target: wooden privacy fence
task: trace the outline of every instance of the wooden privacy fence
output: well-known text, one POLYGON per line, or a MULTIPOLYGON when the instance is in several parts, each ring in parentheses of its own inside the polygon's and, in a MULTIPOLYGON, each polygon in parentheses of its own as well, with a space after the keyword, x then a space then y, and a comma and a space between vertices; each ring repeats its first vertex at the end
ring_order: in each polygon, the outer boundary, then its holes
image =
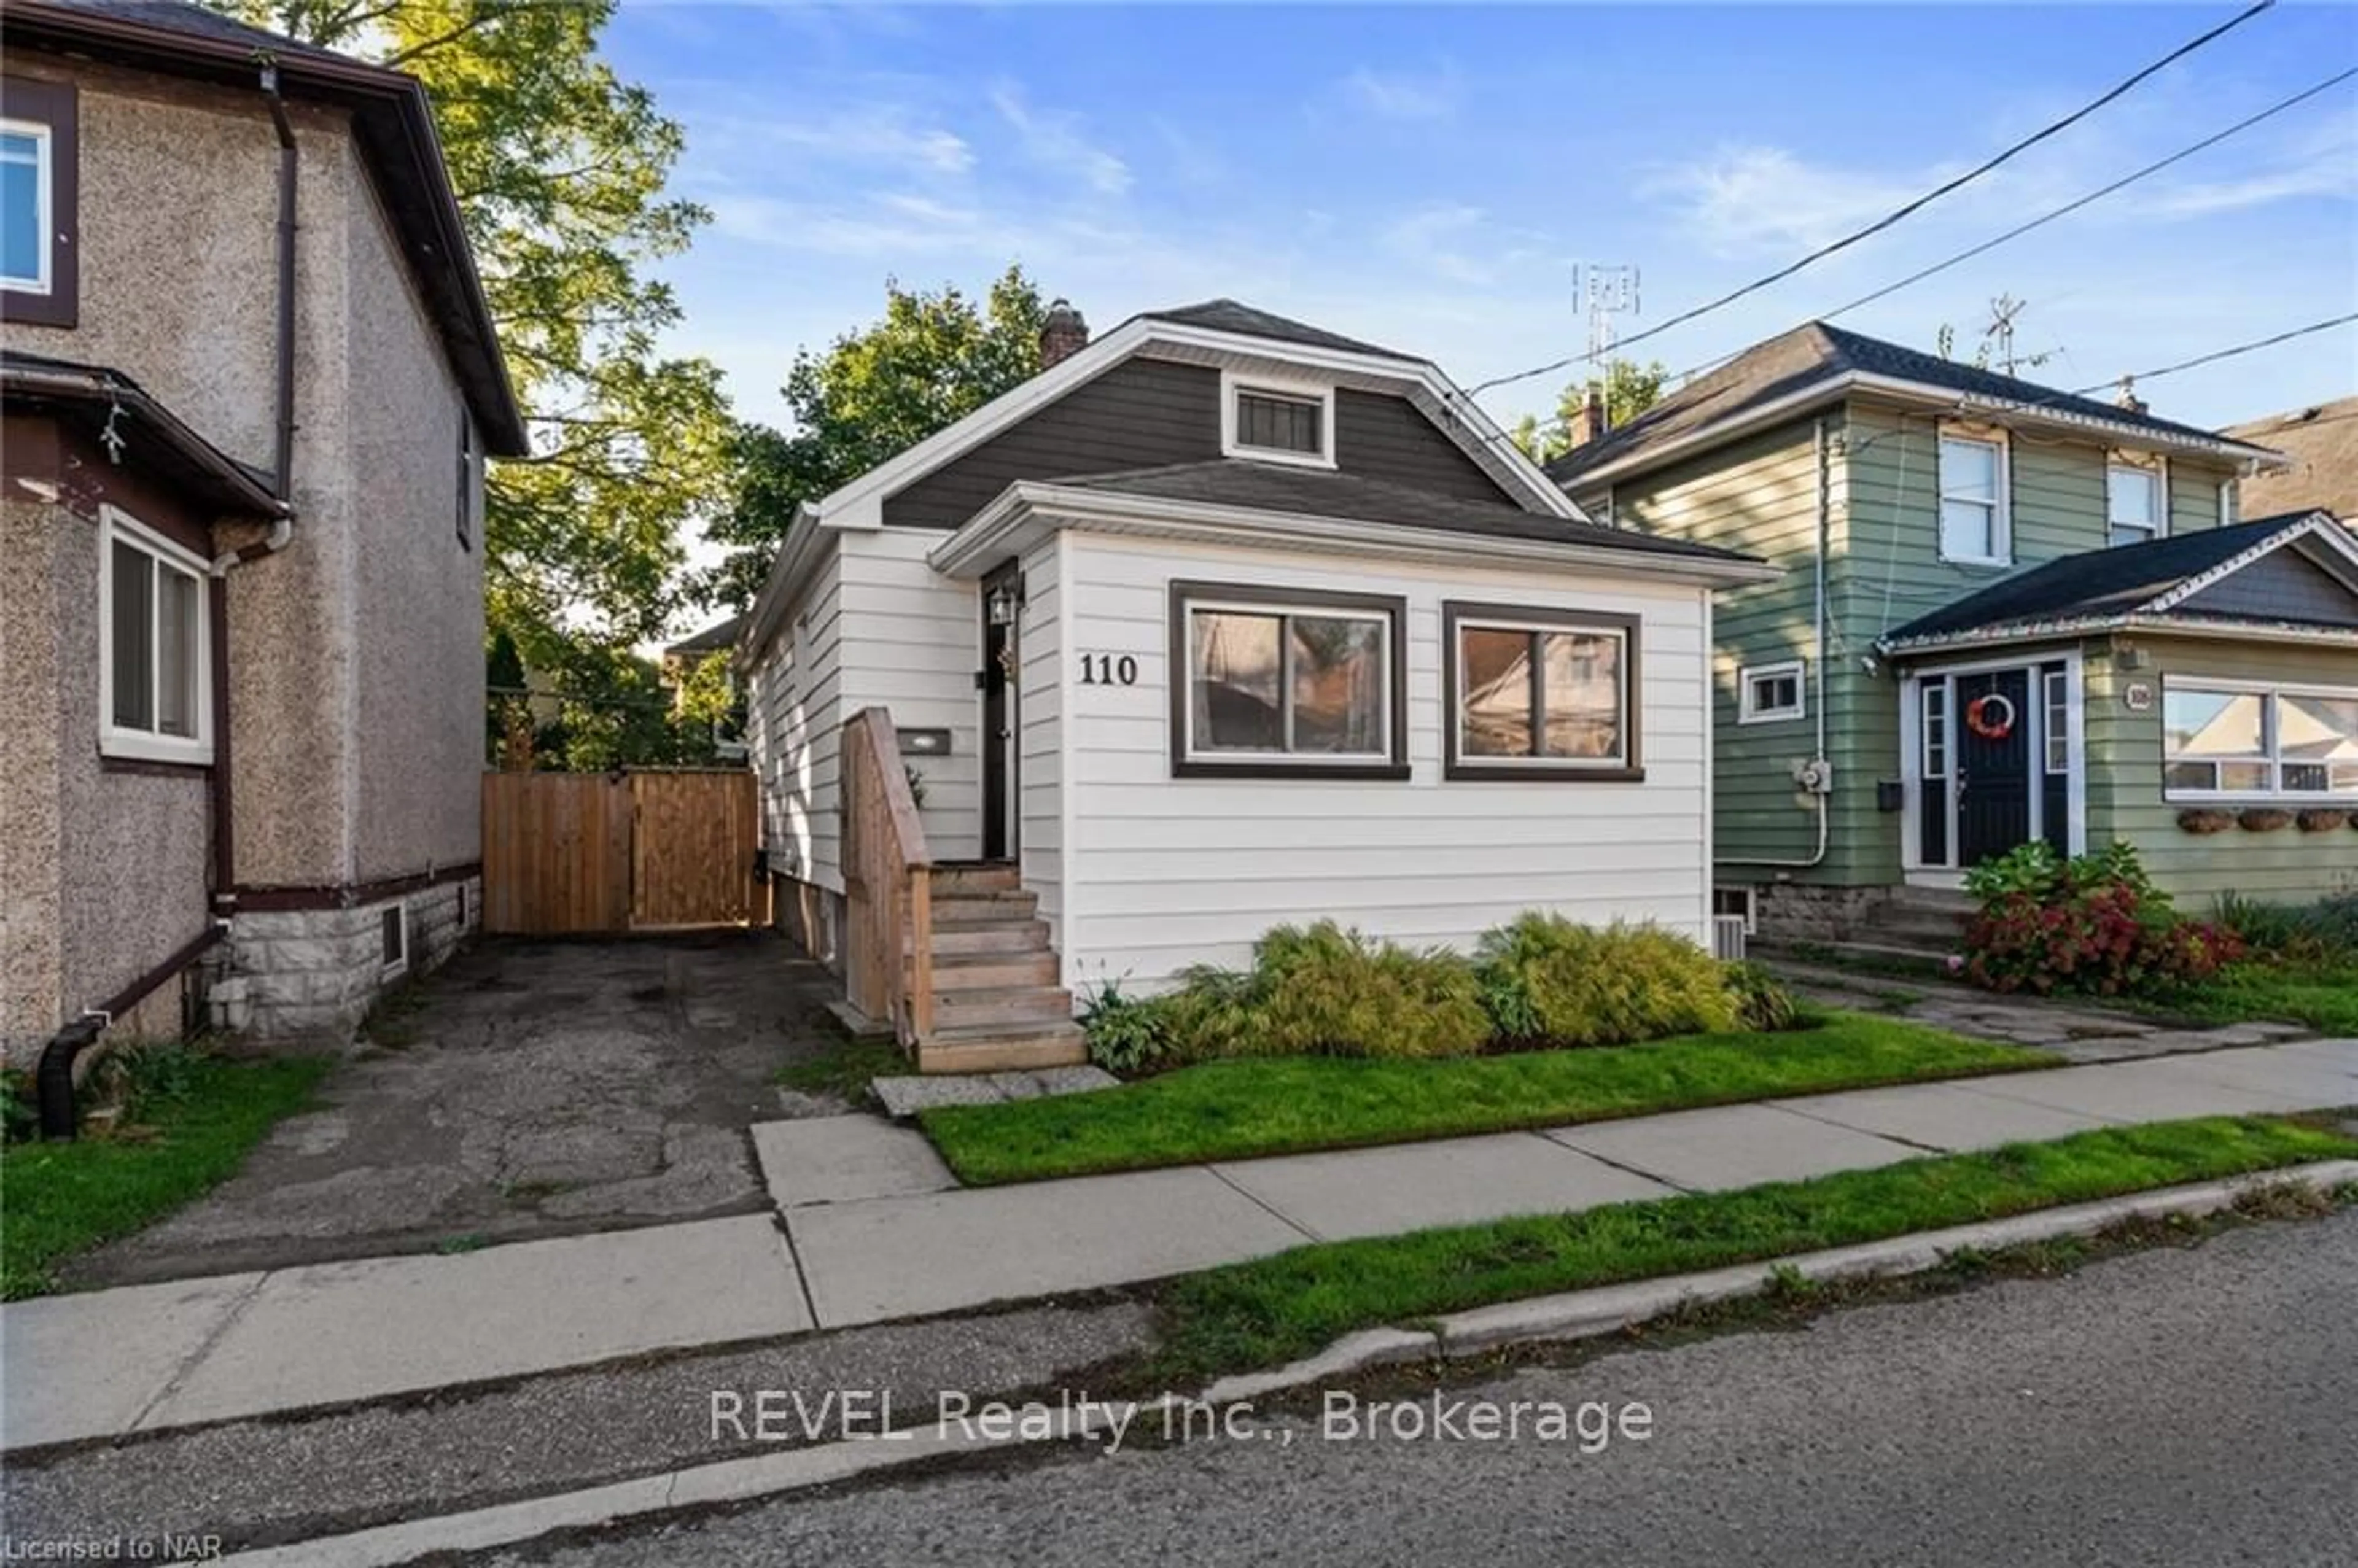
POLYGON ((603 774, 488 773, 482 781, 483 925, 489 932, 530 935, 618 934, 636 930, 747 924, 763 917, 753 871, 759 834, 755 779, 749 771, 741 770, 625 772, 603 774))
POLYGON ((931 858, 891 719, 883 708, 862 709, 844 725, 839 752, 843 779, 843 865, 846 886, 845 967, 847 996, 854 1007, 871 1018, 891 1022, 900 1044, 911 1047, 933 1033, 931 858))

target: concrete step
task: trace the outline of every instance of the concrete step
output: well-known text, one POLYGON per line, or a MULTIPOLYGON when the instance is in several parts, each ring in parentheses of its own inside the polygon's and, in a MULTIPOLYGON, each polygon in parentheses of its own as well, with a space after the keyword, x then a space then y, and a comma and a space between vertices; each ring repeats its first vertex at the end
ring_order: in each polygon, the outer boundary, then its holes
POLYGON ((1024 918, 1007 918, 992 921, 959 922, 946 927, 937 924, 932 932, 932 950, 937 961, 946 957, 987 954, 1014 954, 1048 951, 1049 928, 1044 921, 1024 918))
POLYGON ((1021 870, 1013 863, 976 861, 968 862, 936 862, 930 876, 936 897, 1021 891, 1021 870))
POLYGON ((936 954, 931 970, 936 992, 1055 986, 1059 979, 1056 955, 1044 950, 936 954))
POLYGON ((1006 1029, 1027 1029, 1035 1025, 1072 1022, 1072 998, 1068 991, 1054 986, 1029 985, 1006 988, 936 990, 934 1021, 937 1031, 979 1026, 1006 1029))
POLYGON ((1020 1031, 997 1027, 938 1029, 917 1046, 918 1071, 930 1075, 1022 1070, 1081 1065, 1087 1061, 1087 1050, 1080 1027, 1068 1021, 1020 1031))
POLYGON ((931 916, 936 926, 973 925, 1012 920, 1031 920, 1038 908, 1035 893, 1019 889, 1011 891, 936 892, 931 903, 931 916))
POLYGON ((1915 886, 1903 884, 1891 889, 1884 902, 1887 905, 1913 910, 1936 911, 1971 915, 1978 907, 1975 901, 1961 890, 1915 886))

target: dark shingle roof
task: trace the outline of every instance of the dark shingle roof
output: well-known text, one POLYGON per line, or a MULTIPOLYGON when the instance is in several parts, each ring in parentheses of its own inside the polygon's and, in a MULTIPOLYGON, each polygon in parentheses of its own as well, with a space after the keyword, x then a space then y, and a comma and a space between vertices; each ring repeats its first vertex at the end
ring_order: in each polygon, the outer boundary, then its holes
POLYGON ((2044 410, 2206 441, 2222 439, 2217 434, 1923 352, 1813 320, 1747 350, 1733 360, 1671 394, 1639 417, 1549 464, 1550 476, 1568 485, 1591 470, 1850 373, 1867 373, 1934 386, 1980 399, 2038 405, 2044 410))
POLYGON ((687 638, 667 645, 665 651, 667 654, 686 655, 730 649, 736 643, 743 622, 743 616, 730 617, 687 638))
POLYGON ((197 38, 249 47, 257 52, 334 61, 357 66, 367 62, 280 34, 249 25, 208 7, 178 0, 46 0, 52 6, 197 38))
POLYGON ((2188 579, 2212 569, 2313 516, 2305 510, 2221 528, 2205 529, 2141 544, 2094 550, 2053 560, 2021 572, 1898 627, 1880 641, 1891 645, 1969 633, 2130 613, 2188 579))
POLYGON ((2358 396, 2352 396, 2224 428, 2224 437, 2283 452, 2291 465, 2281 471, 2249 474, 2240 481, 2239 494, 2246 505, 2273 511, 2319 506, 2345 520, 2358 519, 2358 396))
POLYGON ((1427 529, 1724 561, 1750 560, 1733 552, 1523 510, 1508 504, 1455 499, 1406 486, 1329 470, 1226 459, 1164 467, 1062 478, 1049 481, 1057 486, 1427 529))
POLYGON ((1420 358, 1347 337, 1226 298, 1217 298, 1193 305, 1141 313, 1141 318, 1303 345, 1422 362, 1420 358))

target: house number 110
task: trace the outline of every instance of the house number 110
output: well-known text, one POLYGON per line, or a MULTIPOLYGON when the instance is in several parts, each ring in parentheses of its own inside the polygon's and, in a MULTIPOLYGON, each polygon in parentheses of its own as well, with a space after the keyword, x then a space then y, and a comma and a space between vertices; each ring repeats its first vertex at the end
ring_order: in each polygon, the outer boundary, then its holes
POLYGON ((1135 656, 1085 653, 1080 655, 1080 678, 1083 685, 1105 685, 1135 686, 1138 676, 1138 664, 1135 656))

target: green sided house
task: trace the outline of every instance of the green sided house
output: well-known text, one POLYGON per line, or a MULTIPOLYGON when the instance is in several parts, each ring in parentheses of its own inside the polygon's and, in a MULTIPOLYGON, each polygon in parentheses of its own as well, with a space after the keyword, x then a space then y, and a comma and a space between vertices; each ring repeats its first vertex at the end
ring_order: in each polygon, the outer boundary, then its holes
POLYGON ((1752 348, 1620 428, 1579 444, 1550 469, 1586 513, 1618 527, 1735 549, 1786 568, 1778 580, 1715 596, 1714 910, 1766 937, 1882 941, 1954 903, 1964 868, 2036 838, 2071 853, 2125 838, 2165 888, 2198 907, 2221 892, 2296 902, 2358 888, 2358 537, 2322 510, 2239 521, 2238 479, 2279 465, 2272 450, 2151 416, 2141 404, 2096 402, 1814 322, 1752 348))

